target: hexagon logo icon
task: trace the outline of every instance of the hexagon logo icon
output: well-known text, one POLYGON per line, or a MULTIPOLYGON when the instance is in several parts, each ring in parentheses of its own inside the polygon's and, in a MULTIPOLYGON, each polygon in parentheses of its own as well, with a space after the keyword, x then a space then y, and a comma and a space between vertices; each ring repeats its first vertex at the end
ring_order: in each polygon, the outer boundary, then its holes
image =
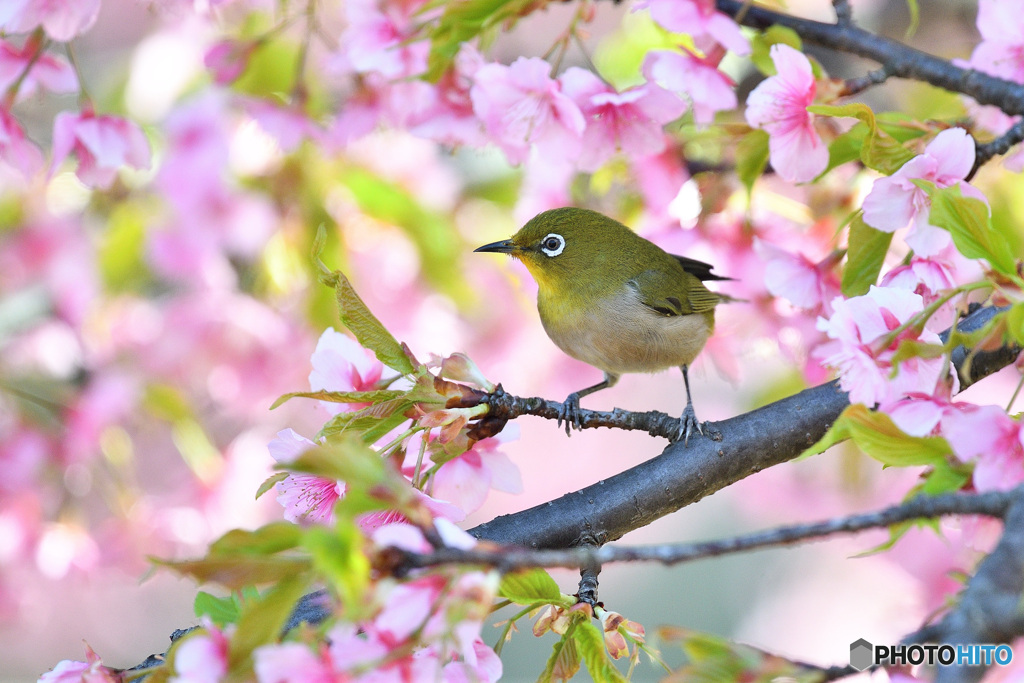
POLYGON ((861 638, 850 644, 850 666, 861 672, 873 664, 873 645, 865 639, 861 638))

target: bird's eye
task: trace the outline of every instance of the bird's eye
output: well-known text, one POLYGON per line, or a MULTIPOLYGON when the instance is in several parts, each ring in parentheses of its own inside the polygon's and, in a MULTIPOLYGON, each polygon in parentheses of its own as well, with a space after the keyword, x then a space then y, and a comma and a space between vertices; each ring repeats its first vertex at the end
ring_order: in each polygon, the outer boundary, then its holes
POLYGON ((541 243, 541 249, 548 257, 555 257, 562 253, 565 247, 565 239, 559 234, 552 233, 545 236, 541 243))

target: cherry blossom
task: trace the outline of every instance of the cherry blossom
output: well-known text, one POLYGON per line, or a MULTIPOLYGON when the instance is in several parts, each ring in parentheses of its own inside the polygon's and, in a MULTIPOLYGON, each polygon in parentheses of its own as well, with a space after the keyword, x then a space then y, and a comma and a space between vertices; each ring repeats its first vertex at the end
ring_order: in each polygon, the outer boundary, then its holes
POLYGON ((647 79, 658 84, 667 90, 684 94, 691 100, 694 119, 698 125, 706 126, 712 122, 716 112, 734 109, 737 105, 733 81, 718 69, 716 63, 708 58, 702 58, 688 51, 682 52, 663 50, 655 50, 648 53, 643 66, 643 73, 647 79))
POLYGON ((626 635, 635 642, 644 642, 645 636, 645 629, 641 624, 627 619, 622 615, 616 612, 606 610, 599 606, 595 609, 595 615, 602 622, 605 644, 611 658, 618 659, 628 654, 629 646, 626 635), (625 634, 621 633, 620 629, 624 630, 625 634))
MULTIPOLYGON (((308 474, 290 473, 285 479, 276 483, 277 500, 284 508, 284 518, 292 522, 306 522, 327 524, 332 522, 334 505, 344 493, 344 483, 308 474)), ((293 461, 316 444, 289 428, 279 432, 276 438, 267 445, 271 455, 278 463, 285 464, 293 461)))
POLYGON ((870 405, 891 403, 911 393, 933 394, 948 371, 947 361, 943 358, 930 359, 914 357, 898 364, 895 377, 889 377, 894 368, 892 359, 899 342, 905 339, 913 339, 925 343, 940 343, 938 335, 925 329, 918 334, 911 326, 885 347, 879 346, 880 340, 922 310, 923 302, 921 296, 905 290, 872 286, 866 295, 847 299, 837 298, 832 302, 833 313, 831 318, 818 318, 818 327, 834 341, 822 347, 819 352, 825 363, 839 371, 841 387, 850 394, 850 402, 870 405))
POLYGON ((457 457, 442 464, 434 476, 432 492, 438 497, 456 505, 468 514, 476 511, 482 506, 491 488, 513 494, 521 493, 523 489, 521 475, 515 464, 504 454, 497 450, 501 443, 498 439, 490 438, 478 442, 471 448, 457 457))
POLYGON ((768 243, 759 241, 758 250, 766 260, 764 281, 767 289, 772 295, 786 299, 796 307, 815 312, 831 313, 831 303, 840 293, 840 281, 835 269, 837 256, 833 253, 816 263, 802 253, 791 253, 768 243))
MULTIPOLYGON (((312 370, 309 376, 311 390, 316 391, 320 390, 346 392, 351 391, 363 391, 372 389, 381 378, 384 367, 372 352, 364 348, 349 336, 329 328, 321 334, 311 358, 312 370)), ((333 415, 361 408, 360 404, 320 401, 320 405, 333 415)))
POLYGON ((9 42, 0 40, 0 92, 5 92, 25 74, 17 94, 21 98, 27 97, 35 92, 38 85, 53 93, 70 93, 78 90, 78 81, 74 71, 67 61, 41 51, 42 47, 32 40, 28 40, 20 49, 9 42))
POLYGON ((222 680, 228 670, 229 642, 228 634, 213 625, 208 619, 204 619, 203 629, 187 636, 175 647, 173 660, 175 675, 170 678, 169 683, 217 683, 222 680))
POLYGON ((128 166, 138 169, 148 169, 150 165, 150 150, 148 141, 138 125, 121 117, 97 114, 87 110, 77 114, 63 112, 58 114, 54 122, 52 172, 56 170, 60 163, 73 152, 78 160, 76 174, 83 183, 101 189, 106 189, 113 183, 120 168, 128 166))
POLYGON ((345 4, 348 26, 342 35, 340 43, 344 46, 344 54, 350 67, 360 73, 375 72, 392 79, 415 76, 424 72, 427 67, 427 57, 430 48, 429 41, 421 40, 410 41, 415 25, 416 13, 424 4, 419 1, 402 1, 355 0, 345 4))
POLYGON ((578 156, 586 121, 578 106, 563 92, 559 82, 550 77, 550 65, 542 59, 521 57, 509 66, 493 63, 482 66, 474 73, 474 83, 470 92, 474 110, 483 123, 489 136, 505 153, 511 163, 518 164, 526 160, 533 145, 543 149, 543 155, 558 159, 573 160, 578 156))
POLYGON ((980 71, 1019 83, 1024 83, 1024 16, 1016 4, 1000 0, 980 0, 978 4, 977 27, 983 39, 975 48, 969 62, 970 66, 980 71))
POLYGON ((1004 490, 1012 488, 1024 482, 1024 432, 1019 421, 1012 419, 998 406, 974 406, 967 404, 958 404, 959 410, 952 411, 943 418, 940 431, 961 460, 974 463, 973 482, 978 491, 1004 490))
POLYGON ((0 162, 26 177, 32 176, 42 168, 44 163, 42 153, 37 146, 28 140, 20 124, 6 108, 0 106, 0 162))
POLYGON ((87 652, 87 662, 82 662, 67 660, 61 661, 50 671, 41 675, 37 683, 116 683, 122 680, 120 675, 111 669, 102 665, 102 660, 90 647, 86 646, 87 652))
POLYGON ((984 195, 963 180, 971 171, 975 158, 975 147, 972 137, 961 127, 941 131, 926 147, 923 153, 911 159, 890 176, 876 180, 863 203, 863 216, 865 223, 885 232, 891 232, 911 225, 905 239, 917 255, 926 257, 938 254, 952 243, 948 232, 929 223, 930 200, 925 191, 914 184, 913 180, 927 180, 942 188, 959 185, 964 195, 984 201, 984 195))
POLYGON ((258 45, 253 42, 241 42, 234 40, 221 40, 208 49, 204 57, 204 64, 213 76, 215 82, 220 85, 227 85, 238 79, 244 72, 253 53, 258 45))
POLYGON ((330 662, 321 654, 316 654, 307 645, 300 643, 288 642, 258 648, 253 654, 256 677, 260 683, 331 683, 337 680, 330 662))
POLYGON ((50 38, 59 42, 66 42, 87 31, 92 27, 98 17, 101 4, 101 0, 9 0, 0 6, 0 29, 12 33, 20 33, 29 31, 41 25, 50 38))
POLYGON ((739 55, 749 54, 750 50, 749 42, 742 34, 740 28, 732 18, 716 10, 714 0, 643 0, 634 4, 634 11, 647 8, 656 22, 669 31, 691 35, 701 43, 701 39, 710 38, 739 55))
POLYGON ((766 79, 751 92, 747 100, 746 120, 751 126, 763 129, 769 134, 769 148, 771 165, 780 176, 790 182, 806 182, 812 180, 825 170, 829 160, 828 148, 814 128, 814 116, 806 108, 813 103, 817 88, 810 62, 801 52, 781 43, 772 46, 769 52, 778 73, 766 79))
POLYGON ((619 151, 635 158, 658 154, 666 148, 666 139, 662 126, 680 116, 685 110, 685 105, 679 98, 653 83, 618 92, 590 71, 573 66, 559 77, 563 92, 577 104, 588 122, 583 133, 581 151, 577 164, 582 171, 595 172, 619 151))

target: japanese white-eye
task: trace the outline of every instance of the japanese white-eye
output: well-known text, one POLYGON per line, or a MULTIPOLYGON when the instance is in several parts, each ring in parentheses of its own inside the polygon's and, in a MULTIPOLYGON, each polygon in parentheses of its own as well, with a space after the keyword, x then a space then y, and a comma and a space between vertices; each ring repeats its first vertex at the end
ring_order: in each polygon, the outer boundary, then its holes
POLYGON ((715 305, 730 298, 708 290, 702 281, 731 279, 710 273, 713 266, 690 258, 670 254, 617 221, 595 211, 569 207, 546 211, 534 217, 509 239, 481 246, 474 251, 506 253, 522 261, 538 284, 538 310, 546 333, 564 353, 604 371, 604 381, 568 395, 559 420, 565 419, 567 434, 571 425, 580 428, 579 399, 616 383, 622 373, 655 372, 675 365, 682 369, 687 398, 677 438, 687 441, 694 430, 704 434, 691 402, 687 368, 704 346, 713 330, 715 305))

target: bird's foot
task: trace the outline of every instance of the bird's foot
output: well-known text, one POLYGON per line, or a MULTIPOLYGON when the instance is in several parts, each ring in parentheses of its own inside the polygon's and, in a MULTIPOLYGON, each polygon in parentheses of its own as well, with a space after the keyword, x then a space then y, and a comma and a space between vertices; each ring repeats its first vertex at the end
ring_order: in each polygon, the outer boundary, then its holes
POLYGON ((695 431, 703 436, 708 428, 708 424, 699 422, 695 414, 692 404, 688 403, 680 418, 679 428, 672 441, 677 443, 680 439, 684 441, 684 447, 688 445, 688 441, 695 431))
POLYGON ((571 428, 575 427, 578 431, 582 429, 582 422, 579 403, 580 399, 578 392, 573 392, 566 398, 558 412, 557 423, 560 428, 565 421, 565 429, 567 436, 571 435, 571 428))

